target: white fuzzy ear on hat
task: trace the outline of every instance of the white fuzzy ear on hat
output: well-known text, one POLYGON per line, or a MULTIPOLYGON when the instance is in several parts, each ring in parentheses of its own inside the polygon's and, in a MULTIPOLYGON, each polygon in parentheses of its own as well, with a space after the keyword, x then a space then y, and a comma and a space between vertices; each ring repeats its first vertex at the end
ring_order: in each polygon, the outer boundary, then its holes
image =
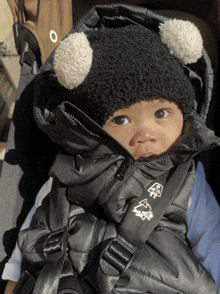
POLYGON ((82 83, 88 74, 90 70, 92 62, 92 49, 86 36, 84 33, 75 33, 71 34, 59 44, 55 52, 54 59, 54 69, 58 79, 59 83, 68 89, 72 89, 76 87, 82 83))
POLYGON ((197 27, 191 22, 182 20, 173 19, 166 21, 160 25, 160 32, 159 32, 163 42, 166 44, 172 54, 181 59, 184 64, 193 63, 197 62, 198 59, 202 56, 203 42, 202 37, 197 27))

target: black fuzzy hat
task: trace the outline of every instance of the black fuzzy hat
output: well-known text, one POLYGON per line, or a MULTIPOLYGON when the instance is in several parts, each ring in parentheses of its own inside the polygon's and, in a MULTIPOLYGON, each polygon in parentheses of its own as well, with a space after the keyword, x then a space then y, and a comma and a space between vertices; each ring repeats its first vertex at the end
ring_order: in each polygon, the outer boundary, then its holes
POLYGON ((87 36, 83 33, 75 33, 70 36, 59 45, 54 58, 54 67, 59 83, 67 88, 72 97, 72 102, 102 127, 111 115, 117 110, 129 106, 142 100, 148 100, 162 98, 175 102, 185 115, 190 112, 194 104, 195 95, 193 87, 191 83, 184 73, 183 65, 181 61, 171 53, 158 34, 142 26, 130 24, 119 28, 103 28, 92 31, 87 36), (67 66, 70 58, 70 53, 72 57, 70 67, 67 66))

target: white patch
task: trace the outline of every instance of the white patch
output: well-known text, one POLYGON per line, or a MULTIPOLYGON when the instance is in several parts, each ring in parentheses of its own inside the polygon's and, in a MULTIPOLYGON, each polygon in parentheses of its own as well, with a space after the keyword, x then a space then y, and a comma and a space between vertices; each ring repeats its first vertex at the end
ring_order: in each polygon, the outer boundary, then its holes
POLYGON ((58 39, 57 33, 53 30, 51 30, 50 33, 50 38, 53 43, 56 43, 58 39))
POLYGON ((156 198, 157 197, 161 197, 163 189, 163 185, 162 185, 158 183, 154 183, 148 190, 149 194, 150 192, 150 197, 156 198))
POLYGON ((143 220, 147 219, 146 218, 150 221, 153 217, 153 212, 151 206, 147 203, 147 199, 143 199, 145 200, 140 201, 138 206, 134 207, 133 211, 135 214, 135 215, 139 217, 143 220))

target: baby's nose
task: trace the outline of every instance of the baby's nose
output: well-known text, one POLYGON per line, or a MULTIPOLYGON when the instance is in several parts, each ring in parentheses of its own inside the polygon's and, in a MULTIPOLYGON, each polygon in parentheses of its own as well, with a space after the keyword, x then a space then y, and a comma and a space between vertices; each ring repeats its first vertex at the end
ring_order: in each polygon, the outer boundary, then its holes
POLYGON ((138 144, 150 142, 156 142, 156 135, 154 130, 148 127, 144 127, 137 129, 130 142, 130 145, 133 146, 137 145, 138 144))

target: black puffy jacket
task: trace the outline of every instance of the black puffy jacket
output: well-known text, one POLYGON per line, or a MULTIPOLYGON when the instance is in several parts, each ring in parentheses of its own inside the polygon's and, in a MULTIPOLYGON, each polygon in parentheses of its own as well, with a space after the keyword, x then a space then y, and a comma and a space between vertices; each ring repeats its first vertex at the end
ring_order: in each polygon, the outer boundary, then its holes
POLYGON ((54 281, 57 274, 53 273, 54 268, 59 268, 58 264, 63 257, 61 278, 59 284, 59 293, 153 293, 157 294, 180 293, 188 294, 197 293, 215 293, 214 283, 210 275, 202 266, 192 252, 186 237, 186 214, 195 176, 195 169, 192 159, 197 153, 214 147, 220 144, 220 140, 208 129, 204 125, 201 119, 196 113, 192 113, 186 120, 182 138, 172 149, 158 156, 139 161, 135 161, 129 153, 118 143, 73 105, 69 102, 63 102, 58 108, 56 112, 49 115, 35 105, 35 116, 39 126, 43 130, 50 136, 52 140, 61 145, 63 149, 57 156, 49 174, 54 178, 52 190, 37 210, 28 229, 20 232, 18 243, 24 257, 25 265, 35 273, 44 272, 41 268, 45 269, 46 277, 50 276, 50 283, 44 278, 34 293, 56 293, 48 290, 52 287, 58 288, 58 281, 54 287, 54 281), (189 162, 187 173, 184 177, 183 182, 176 195, 149 237, 143 226, 152 220, 157 211, 157 206, 160 200, 160 194, 148 197, 145 207, 139 201, 144 193, 144 200, 146 200, 146 190, 149 196, 152 187, 162 179, 164 187, 172 176, 175 168, 185 162, 189 162), (134 222, 144 207, 143 220, 139 217, 141 225, 139 228, 134 222), (159 200, 154 207, 153 199, 159 200))

